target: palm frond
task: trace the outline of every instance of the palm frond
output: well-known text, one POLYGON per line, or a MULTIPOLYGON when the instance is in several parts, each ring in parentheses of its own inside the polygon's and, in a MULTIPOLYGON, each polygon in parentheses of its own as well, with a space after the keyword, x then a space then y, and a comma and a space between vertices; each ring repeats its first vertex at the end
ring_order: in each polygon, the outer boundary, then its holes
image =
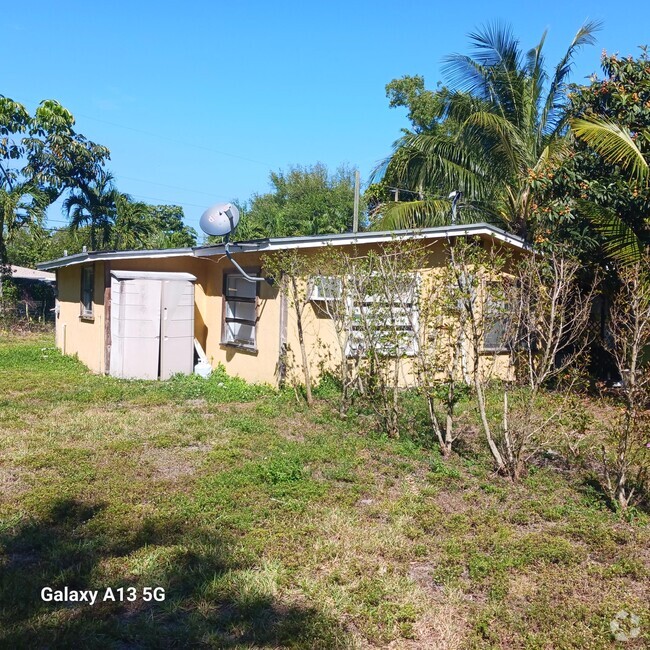
POLYGON ((526 72, 528 88, 523 108, 525 113, 524 118, 525 131, 531 133, 535 131, 540 108, 540 98, 548 77, 544 65, 543 47, 547 36, 547 31, 544 32, 537 46, 533 48, 527 53, 525 70, 526 72))
POLYGON ((448 192, 455 189, 461 190, 478 198, 486 194, 486 183, 491 185, 490 170, 482 150, 473 146, 469 137, 450 137, 443 134, 431 134, 423 133, 405 139, 402 157, 395 161, 394 172, 396 178, 404 183, 409 188, 423 187, 431 191, 448 192))
POLYGON ((640 183, 650 181, 650 172, 648 164, 639 148, 628 132, 617 123, 597 117, 590 116, 583 118, 578 118, 571 120, 570 125, 575 135, 598 152, 607 162, 619 165, 630 174, 633 180, 640 183))
POLYGON ((490 85, 490 79, 489 70, 482 66, 469 55, 454 54, 446 56, 443 60, 443 73, 447 79, 451 87, 458 92, 465 93, 485 99, 487 101, 492 101, 494 90, 490 85))
POLYGON ((540 152, 537 160, 531 167, 536 173, 542 173, 547 170, 556 168, 563 163, 572 151, 569 140, 566 138, 560 138, 550 139, 540 152))
POLYGON ((382 209, 381 218, 375 222, 373 230, 397 230, 441 226, 451 224, 451 200, 428 199, 427 200, 406 202, 393 202, 385 204, 382 209))
POLYGON ((472 126, 478 126, 484 135, 493 142, 484 144, 485 149, 496 153, 507 160, 509 169, 514 172, 521 167, 521 162, 526 156, 526 147, 521 141, 520 135, 516 127, 508 120, 496 114, 488 112, 476 112, 467 120, 466 124, 472 126))
POLYGON ((474 48, 473 56, 481 65, 487 68, 500 67, 507 70, 518 70, 521 64, 521 53, 518 39, 514 35, 511 26, 497 21, 486 25, 479 31, 470 33, 469 38, 474 48))
POLYGON ((587 21, 581 26, 567 50, 555 69, 539 124, 539 132, 540 136, 551 132, 555 133, 561 131, 565 125, 564 115, 556 115, 557 111, 563 111, 567 79, 571 73, 573 65, 573 59, 578 50, 586 45, 592 45, 596 42, 594 34, 602 27, 601 21, 587 21))
POLYGON ((579 209, 589 220, 605 241, 603 247, 608 256, 625 266, 639 262, 647 252, 648 246, 644 245, 640 237, 612 210, 581 199, 577 204, 579 209))

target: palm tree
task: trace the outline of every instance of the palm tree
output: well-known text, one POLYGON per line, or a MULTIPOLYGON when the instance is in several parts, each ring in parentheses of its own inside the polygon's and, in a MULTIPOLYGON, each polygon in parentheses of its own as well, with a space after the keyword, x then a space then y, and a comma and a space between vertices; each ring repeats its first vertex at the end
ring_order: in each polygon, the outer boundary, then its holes
MULTIPOLYGON (((630 195, 636 186, 650 184, 650 167, 644 149, 650 145, 650 130, 646 129, 631 135, 627 130, 615 122, 595 116, 591 115, 571 120, 571 128, 575 136, 583 141, 593 149, 607 162, 618 166, 629 175, 630 195)), ((605 252, 623 266, 632 265, 641 261, 650 250, 650 214, 643 219, 641 228, 636 230, 622 220, 614 210, 586 201, 578 201, 579 210, 584 213, 605 240, 604 246, 605 252)))
POLYGON ((590 21, 580 29, 550 77, 546 72, 543 51, 546 32, 535 47, 524 53, 509 28, 495 24, 470 35, 473 51, 472 56, 456 54, 446 57, 444 69, 450 86, 436 93, 436 119, 431 128, 420 133, 408 133, 396 143, 394 153, 375 173, 383 174, 396 184, 423 196, 420 200, 388 205, 379 227, 412 227, 448 223, 450 213, 449 192, 456 189, 463 192, 465 199, 461 217, 493 221, 523 236, 529 236, 539 206, 535 188, 535 180, 551 173, 567 152, 566 86, 575 54, 583 45, 592 44, 599 25, 590 21))
POLYGON ((114 179, 110 172, 101 169, 92 183, 83 183, 67 197, 63 204, 63 211, 70 219, 70 230, 76 230, 85 225, 90 225, 90 243, 92 251, 97 249, 97 231, 101 231, 101 241, 103 246, 108 244, 117 213, 116 204, 118 200, 119 194, 114 185, 114 179))
POLYGON ((116 214, 112 234, 112 248, 119 250, 133 249, 145 247, 146 242, 153 233, 153 229, 150 219, 150 214, 145 203, 134 201, 128 194, 120 193, 115 198, 116 214))
POLYGON ((7 264, 7 256, 6 243, 19 228, 28 224, 38 221, 43 217, 49 201, 47 194, 31 181, 21 181, 14 179, 12 182, 0 187, 0 275, 4 274, 7 264))

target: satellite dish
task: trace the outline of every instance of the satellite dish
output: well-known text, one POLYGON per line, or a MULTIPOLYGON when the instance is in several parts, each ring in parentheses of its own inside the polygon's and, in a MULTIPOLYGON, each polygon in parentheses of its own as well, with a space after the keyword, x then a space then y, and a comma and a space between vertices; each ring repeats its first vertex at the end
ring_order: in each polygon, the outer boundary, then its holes
POLYGON ((213 205, 206 210, 200 218, 199 224, 201 229, 207 234, 211 236, 224 236, 223 243, 226 255, 230 261, 238 270, 245 279, 250 282, 261 282, 265 281, 272 285, 274 280, 271 278, 261 278, 247 274, 233 257, 230 251, 230 236, 236 227, 239 221, 239 211, 236 206, 231 203, 219 203, 213 205))
POLYGON ((206 234, 214 236, 225 236, 230 234, 235 228, 239 221, 239 212, 236 206, 231 203, 218 203, 208 208, 201 217, 199 223, 200 227, 206 234))

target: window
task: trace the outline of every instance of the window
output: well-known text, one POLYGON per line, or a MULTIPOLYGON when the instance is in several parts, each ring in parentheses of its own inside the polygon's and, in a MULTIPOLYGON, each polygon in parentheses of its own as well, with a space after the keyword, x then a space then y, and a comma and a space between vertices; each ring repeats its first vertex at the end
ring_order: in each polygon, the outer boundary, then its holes
POLYGON ((504 296, 498 296, 498 289, 495 289, 495 283, 486 283, 485 314, 483 340, 483 350, 486 352, 506 352, 506 337, 509 327, 507 308, 507 304, 504 296))
POLYGON ((408 273, 399 278, 394 278, 389 286, 382 282, 381 277, 373 273, 366 277, 347 277, 344 283, 341 278, 329 276, 316 276, 311 279, 309 299, 316 304, 322 304, 345 300, 345 308, 351 330, 346 352, 348 357, 362 356, 372 349, 385 356, 413 356, 417 349, 417 334, 419 313, 418 302, 418 288, 420 279, 418 274, 408 273))
POLYGON ((222 344, 235 346, 256 351, 257 295, 259 283, 247 281, 242 275, 235 273, 224 274, 224 320, 222 336, 222 344))
POLYGON ((94 266, 86 266, 81 268, 81 312, 80 316, 84 319, 93 319, 94 281, 94 266))
POLYGON ((350 300, 349 308, 352 315, 353 329, 348 346, 347 356, 356 356, 361 355, 372 346, 383 355, 391 357, 400 356, 413 356, 417 350, 417 336, 419 312, 418 303, 418 290, 419 276, 406 273, 401 282, 395 279, 393 288, 383 286, 372 289, 360 300, 350 300))

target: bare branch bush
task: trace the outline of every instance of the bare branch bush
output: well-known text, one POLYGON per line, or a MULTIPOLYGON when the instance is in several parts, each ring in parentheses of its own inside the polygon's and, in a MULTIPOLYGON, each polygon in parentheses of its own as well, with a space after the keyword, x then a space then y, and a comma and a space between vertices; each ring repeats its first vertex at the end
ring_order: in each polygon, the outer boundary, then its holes
POLYGON ((458 389, 463 382, 462 361, 465 353, 464 337, 459 335, 459 319, 462 313, 459 309, 459 293, 450 267, 446 265, 425 275, 419 285, 419 313, 412 320, 412 328, 417 334, 418 345, 414 357, 415 383, 417 391, 426 402, 429 424, 444 458, 449 456, 460 434, 456 426, 456 407, 463 390, 458 389))
POLYGON ((508 474, 507 460, 504 456, 502 446, 498 444, 497 433, 488 413, 487 394, 494 373, 500 346, 490 349, 486 345, 487 336, 498 321, 504 310, 504 288, 501 280, 506 262, 503 253, 494 246, 485 247, 480 239, 459 239, 448 243, 449 265, 453 281, 454 293, 458 304, 457 333, 456 337, 461 347, 467 347, 469 351, 469 365, 468 372, 474 393, 484 435, 498 472, 508 474))
POLYGON ((515 480, 519 478, 534 455, 554 438, 554 432, 569 401, 575 381, 581 376, 587 359, 587 348, 592 339, 590 325, 592 304, 598 287, 597 279, 586 289, 579 286, 580 264, 556 250, 545 255, 530 255, 517 264, 515 278, 507 287, 506 298, 509 314, 504 343, 509 351, 518 382, 522 384, 516 403, 509 403, 507 386, 503 394, 504 408, 501 436, 503 454, 510 476, 515 480), (541 399, 543 388, 563 382, 562 399, 541 399))
POLYGON ((356 395, 363 393, 363 388, 360 377, 360 357, 349 354, 354 330, 354 317, 350 308, 352 280, 355 271, 353 261, 356 257, 355 253, 349 254, 329 246, 314 262, 313 268, 316 272, 310 279, 312 290, 318 293, 320 299, 314 302, 315 308, 327 317, 333 326, 339 355, 337 370, 341 393, 339 404, 339 416, 344 417, 351 406, 356 395))
POLYGON ((650 255, 646 255, 644 259, 632 266, 621 269, 619 273, 621 285, 609 311, 609 328, 603 344, 611 355, 622 380, 620 389, 623 401, 623 411, 615 426, 609 428, 609 444, 602 447, 602 463, 603 485, 613 502, 624 511, 641 496, 641 492, 647 494, 650 466, 650 255))
POLYGON ((542 400, 540 392, 547 386, 562 379, 572 385, 579 374, 575 371, 586 356, 591 308, 596 285, 585 291, 578 286, 580 265, 554 252, 546 256, 527 255, 518 260, 509 259, 495 245, 485 246, 476 241, 458 240, 449 247, 450 266, 453 272, 460 309, 459 324, 459 339, 465 338, 469 348, 471 382, 484 435, 498 472, 518 481, 531 460, 551 434, 566 400, 542 400), (497 417, 488 407, 489 391, 500 393, 501 415, 497 417), (510 381, 495 381, 495 370, 500 363, 502 375, 511 373, 510 381), (517 382, 523 386, 512 396, 508 385, 517 382))
POLYGON ((406 361, 413 355, 417 346, 416 334, 411 325, 413 314, 417 309, 418 281, 418 264, 410 246, 403 243, 386 245, 381 251, 371 251, 351 265, 352 274, 348 277, 353 327, 349 348, 349 355, 359 357, 359 374, 367 400, 372 407, 384 430, 391 437, 400 437, 400 392, 412 382, 406 361))
POLYGON ((275 278, 279 285, 279 289, 286 297, 294 311, 300 351, 306 401, 309 406, 313 405, 312 384, 310 362, 306 347, 304 331, 304 312, 310 300, 308 284, 306 277, 308 273, 309 261, 295 250, 286 250, 272 256, 264 256, 263 263, 266 273, 275 278))
POLYGON ((355 395, 361 395, 372 408, 383 430, 391 437, 399 437, 400 430, 402 390, 413 385, 413 358, 418 349, 418 318, 419 272, 424 262, 424 250, 420 242, 401 241, 387 244, 381 250, 360 253, 329 250, 322 255, 318 267, 322 276, 313 279, 322 286, 321 294, 330 293, 319 304, 319 308, 332 320, 340 352, 339 374, 342 388, 340 411, 343 415, 355 395))

